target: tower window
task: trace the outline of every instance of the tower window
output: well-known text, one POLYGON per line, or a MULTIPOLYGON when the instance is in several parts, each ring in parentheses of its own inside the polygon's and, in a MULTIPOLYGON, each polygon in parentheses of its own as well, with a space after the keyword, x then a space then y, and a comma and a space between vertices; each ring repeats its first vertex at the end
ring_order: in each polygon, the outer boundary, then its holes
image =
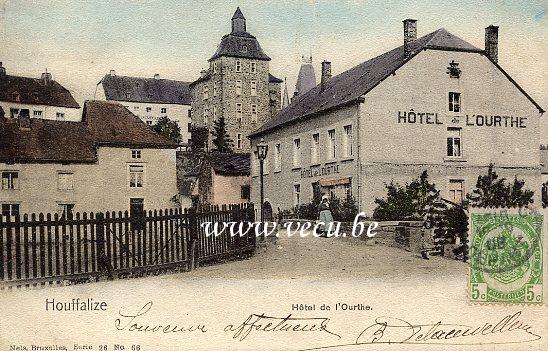
POLYGON ((236 63, 236 72, 242 72, 242 65, 240 60, 237 60, 236 63))

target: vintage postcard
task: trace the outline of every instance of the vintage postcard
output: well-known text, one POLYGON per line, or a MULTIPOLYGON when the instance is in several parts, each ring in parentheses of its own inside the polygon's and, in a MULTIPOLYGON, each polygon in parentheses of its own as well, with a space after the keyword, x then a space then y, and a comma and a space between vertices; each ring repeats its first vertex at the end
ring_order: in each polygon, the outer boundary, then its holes
POLYGON ((272 351, 429 350, 548 350, 547 268, 548 199, 548 95, 547 2, 543 0, 458 1, 296 0, 273 1, 101 0, 0 0, 0 351, 104 351, 249 350, 272 351))

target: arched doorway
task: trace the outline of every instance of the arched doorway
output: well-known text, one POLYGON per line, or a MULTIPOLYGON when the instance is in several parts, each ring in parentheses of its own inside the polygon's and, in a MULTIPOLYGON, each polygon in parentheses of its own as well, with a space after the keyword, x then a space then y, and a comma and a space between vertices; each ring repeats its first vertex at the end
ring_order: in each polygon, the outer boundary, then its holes
POLYGON ((273 209, 271 204, 267 201, 265 201, 263 206, 264 216, 264 221, 268 221, 271 222, 274 220, 273 215, 273 209))

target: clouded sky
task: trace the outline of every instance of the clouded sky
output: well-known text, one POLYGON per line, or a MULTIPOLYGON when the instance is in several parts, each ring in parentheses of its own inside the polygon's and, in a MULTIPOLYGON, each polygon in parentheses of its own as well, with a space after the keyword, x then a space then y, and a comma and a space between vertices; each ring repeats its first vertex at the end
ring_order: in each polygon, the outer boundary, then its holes
POLYGON ((271 73, 281 78, 287 77, 290 95, 293 90, 302 54, 313 56, 317 77, 322 59, 330 60, 335 74, 402 44, 403 28, 401 21, 406 18, 418 19, 418 36, 425 35, 441 27, 480 48, 484 46, 484 28, 491 24, 500 26, 499 41, 499 64, 544 107, 548 107, 547 74, 546 16, 547 2, 543 0, 524 1, 520 0, 384 1, 362 0, 333 1, 319 0, 266 1, 223 0, 207 1, 166 0, 150 1, 110 0, 48 1, 0 0, 0 59, 11 75, 38 76, 47 67, 56 79, 72 91, 78 100, 93 98, 96 83, 112 68, 122 75, 152 76, 157 72, 164 78, 192 81, 198 77, 200 70, 207 67, 207 60, 214 52, 222 36, 230 31, 230 18, 239 5, 247 19, 247 30, 256 36, 267 54, 271 57, 271 73))

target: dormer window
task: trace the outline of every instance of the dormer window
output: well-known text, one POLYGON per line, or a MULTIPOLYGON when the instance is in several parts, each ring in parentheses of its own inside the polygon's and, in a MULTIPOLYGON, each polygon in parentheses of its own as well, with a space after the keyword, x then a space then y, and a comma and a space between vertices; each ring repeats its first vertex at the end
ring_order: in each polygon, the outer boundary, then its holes
POLYGON ((35 101, 38 101, 39 100, 39 96, 37 92, 33 92, 32 94, 35 101))
POLYGON ((247 53, 248 50, 246 45, 242 45, 241 47, 241 51, 244 53, 247 53))
POLYGON ((131 96, 131 93, 130 92, 126 92, 126 97, 128 100, 131 96))
POLYGON ((13 92, 12 95, 12 99, 15 101, 19 102, 20 100, 20 94, 17 92, 13 92))

